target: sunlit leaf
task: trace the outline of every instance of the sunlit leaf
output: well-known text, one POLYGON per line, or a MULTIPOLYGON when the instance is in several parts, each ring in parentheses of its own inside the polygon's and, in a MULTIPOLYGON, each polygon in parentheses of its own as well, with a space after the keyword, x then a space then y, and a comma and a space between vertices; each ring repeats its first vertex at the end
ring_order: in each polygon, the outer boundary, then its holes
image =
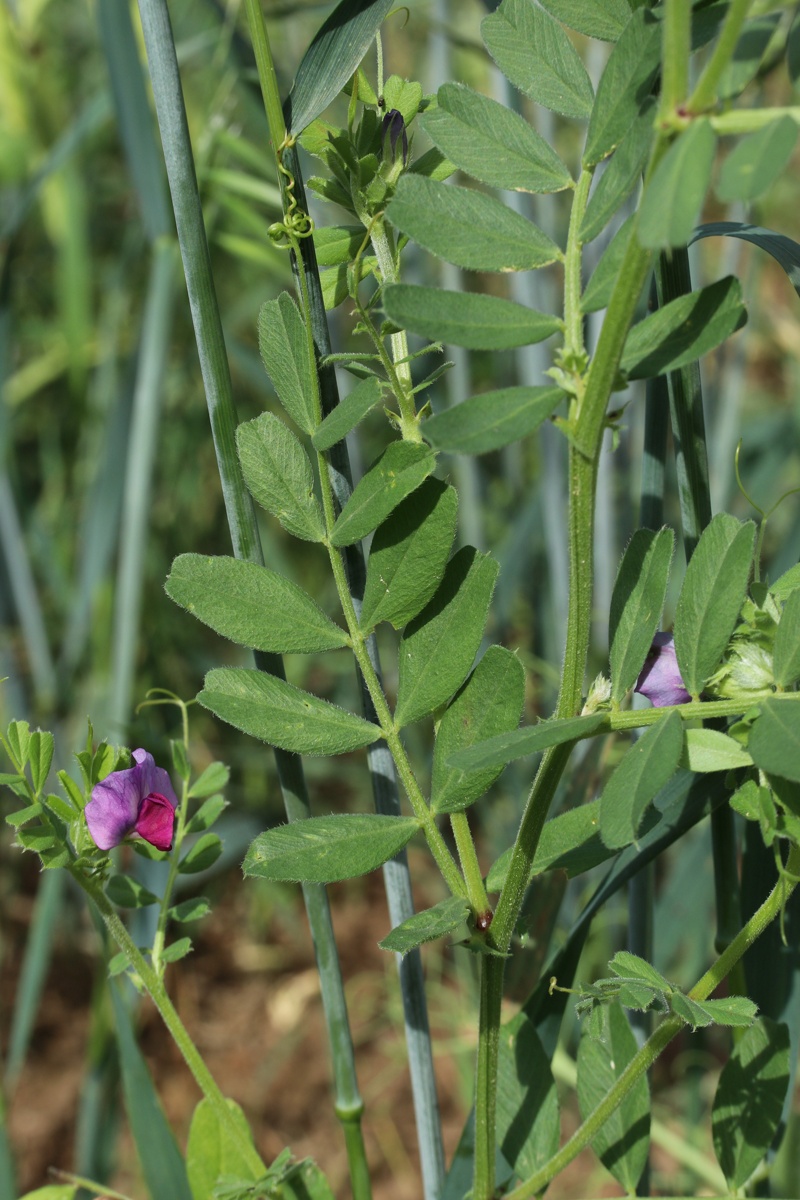
POLYGON ((427 441, 439 450, 452 453, 471 454, 486 453, 517 441, 535 431, 554 411, 563 398, 563 392, 555 386, 526 387, 518 386, 480 394, 442 411, 425 422, 422 431, 427 441))
POLYGON ((310 463, 300 443, 279 418, 265 411, 256 419, 239 426, 236 433, 237 447, 246 484, 255 500, 276 517, 289 533, 304 540, 323 541, 325 534, 322 511, 314 493, 313 476, 310 463))
POLYGON ((550 15, 527 0, 504 0, 499 9, 482 20, 481 31, 487 49, 501 70, 513 84, 543 106, 566 116, 580 119, 590 116, 593 99, 592 85, 583 63, 565 31, 550 15))
POLYGON ((387 218, 397 229, 437 256, 462 268, 485 271, 514 271, 527 270, 547 265, 563 257, 561 250, 550 238, 528 219, 494 198, 475 189, 457 187, 418 176, 406 175, 400 179, 395 194, 386 211, 387 218))
POLYGON ((436 452, 423 444, 407 442, 392 442, 359 482, 334 525, 331 540, 334 546, 343 547, 360 540, 382 523, 396 507, 432 473, 436 463, 436 452))
POLYGON ((202 705, 233 726, 271 745, 302 754, 319 755, 337 754, 368 745, 381 736, 377 726, 264 672, 249 669, 221 668, 207 673, 203 690, 196 697, 202 705))
POLYGON ((434 812, 451 812, 463 810, 486 792, 502 769, 498 767, 467 775, 447 765, 452 754, 481 740, 517 727, 524 703, 525 677, 522 665, 515 654, 499 646, 492 646, 487 650, 463 687, 444 713, 437 729, 431 787, 431 806, 434 812))
POLYGON ((432 597, 442 578, 455 534, 458 502, 456 490, 436 479, 428 479, 392 513, 376 531, 371 545, 360 622, 362 629, 367 630, 382 621, 388 621, 398 629, 405 625, 422 610, 432 597))
POLYGON ((385 312, 393 324, 434 340, 474 349, 506 349, 541 342, 561 327, 560 319, 502 298, 489 295, 444 290, 411 285, 397 284, 384 289, 385 312))
POLYGON ((315 653, 347 645, 347 634, 326 616, 309 595, 291 581, 266 567, 229 557, 213 557, 186 553, 174 561, 164 589, 171 598, 221 635, 243 646, 274 653, 315 653))
POLYGON ((327 817, 314 817, 269 829, 254 840, 245 856, 244 869, 246 875, 276 880, 324 883, 355 877, 373 870, 395 856, 420 827, 415 818, 373 814, 344 814, 327 817))
POLYGON ((752 561, 755 527, 751 521, 744 524, 722 512, 714 517, 701 536, 687 568, 676 611, 674 635, 677 659, 684 686, 694 696, 699 696, 706 681, 717 666, 736 624, 744 597, 752 561))
POLYGON ((480 645, 499 566, 496 559, 465 546, 450 561, 441 584, 427 606, 406 628, 400 645, 398 693, 395 720, 398 728, 420 719, 449 700, 466 678, 480 645))
POLYGON ((555 152, 522 116, 461 83, 446 83, 439 88, 437 106, 426 112, 421 121, 424 130, 449 160, 468 175, 494 187, 536 193, 556 192, 571 185, 572 178, 567 168, 555 152))

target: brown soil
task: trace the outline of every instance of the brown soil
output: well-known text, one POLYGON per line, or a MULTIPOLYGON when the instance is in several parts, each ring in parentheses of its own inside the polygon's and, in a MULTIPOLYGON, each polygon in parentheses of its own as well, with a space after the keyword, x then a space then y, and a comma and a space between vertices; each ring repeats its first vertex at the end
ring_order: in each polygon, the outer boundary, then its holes
MULTIPOLYGON (((270 1161, 287 1145, 297 1158, 310 1156, 322 1166, 338 1198, 350 1195, 343 1139, 331 1106, 329 1057, 313 954, 299 895, 292 889, 258 895, 233 872, 216 898, 212 916, 194 929, 195 951, 167 973, 173 1001, 221 1089, 244 1108, 264 1161, 270 1161)), ((415 1133, 394 960, 376 945, 389 929, 380 874, 330 889, 365 1111, 364 1130, 375 1200, 419 1200, 421 1193, 415 1133)), ((16 1158, 20 1193, 52 1181, 49 1168, 73 1169, 76 1116, 89 1053, 90 1009, 97 968, 96 935, 84 908, 66 904, 59 937, 25 1065, 8 1100, 10 1133, 16 1158)), ((456 1147, 470 1101, 475 1040, 475 1012, 464 965, 436 945, 424 949, 447 1161, 456 1147)), ((144 999, 139 1016, 138 1037, 165 1111, 182 1147, 200 1093, 152 1005, 144 999)), ((2 887, 3 935, 0 981, 0 1033, 5 1046, 38 876, 26 865, 21 887, 2 887)), ((622 1195, 619 1188, 588 1149, 557 1179, 547 1195, 554 1200, 622 1195)), ((147 1197, 132 1138, 124 1124, 116 1148, 117 1167, 109 1185, 136 1200, 147 1197)), ((566 1138, 578 1124, 572 1095, 562 1111, 562 1133, 566 1138)), ((663 1180, 674 1176, 675 1166, 656 1148, 652 1160, 663 1180)), ((418 899, 436 902, 436 893, 418 899)))
MULTIPOLYGON (((287 901, 272 920, 267 943, 248 932, 248 902, 241 883, 233 876, 210 918, 195 930, 195 952, 170 970, 172 999, 221 1089, 245 1108, 262 1156, 269 1162, 287 1145, 297 1157, 311 1156, 323 1167, 337 1196, 349 1195, 343 1139, 330 1103, 330 1066, 316 971, 302 907, 287 901)), ((356 1049, 359 1084, 366 1106, 364 1131, 377 1200, 416 1200, 419 1195, 415 1129, 402 1034, 396 1020, 399 1004, 394 961, 376 945, 389 929, 379 875, 362 885, 332 889, 334 917, 356 1049)), ((9 1124, 21 1192, 52 1181, 48 1168, 72 1169, 76 1113, 87 1060, 94 969, 94 934, 88 923, 71 932, 54 956, 28 1056, 9 1103, 9 1124)), ((149 1000, 142 1002, 138 1037, 169 1120, 183 1146, 199 1091, 149 1000)), ((468 1017, 455 1029, 452 1015, 465 1010, 445 982, 453 1004, 432 1003, 432 1022, 449 1047, 436 1061, 447 1152, 452 1153, 460 1134, 468 1101, 468 1058, 471 1038, 468 1017)), ((5 1040, 33 897, 18 895, 6 908, 4 960, 0 998, 5 1040)), ((127 1130, 118 1151, 119 1168, 110 1185, 136 1198, 146 1195, 127 1130)))

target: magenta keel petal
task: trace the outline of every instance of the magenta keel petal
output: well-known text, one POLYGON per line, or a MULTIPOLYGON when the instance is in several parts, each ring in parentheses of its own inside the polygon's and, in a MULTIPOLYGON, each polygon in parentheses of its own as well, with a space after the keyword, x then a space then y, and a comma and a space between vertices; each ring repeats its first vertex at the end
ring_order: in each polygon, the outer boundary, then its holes
POLYGON ((175 812, 173 805, 168 798, 157 793, 152 793, 143 800, 135 828, 136 833, 159 850, 169 850, 172 846, 175 812))

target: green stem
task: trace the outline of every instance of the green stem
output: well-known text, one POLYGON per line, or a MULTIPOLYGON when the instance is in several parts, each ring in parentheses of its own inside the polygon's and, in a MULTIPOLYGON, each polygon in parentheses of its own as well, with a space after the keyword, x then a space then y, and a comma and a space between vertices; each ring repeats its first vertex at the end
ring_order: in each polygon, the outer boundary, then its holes
MULTIPOLYGON (((406 330, 401 330, 390 337, 390 342, 396 375, 401 388, 396 397, 400 409, 402 437, 406 440, 418 442, 422 440, 419 428, 419 420, 412 390, 413 386, 406 330)), ((383 221, 379 220, 374 222, 371 229, 371 239, 384 285, 397 282, 398 274, 396 259, 390 235, 383 221)))
POLYGON ((451 814, 450 820, 462 870, 467 886, 469 899, 476 916, 490 914, 491 909, 486 892, 474 842, 470 831, 468 819, 464 812, 451 814))
POLYGON ((584 317, 581 306, 582 278, 582 244, 579 236, 594 172, 593 168, 582 170, 573 196, 564 265, 565 276, 564 289, 564 320, 565 326, 564 355, 577 362, 585 355, 583 329, 584 317))
MULTIPOLYGON (((165 943, 168 920, 168 915, 182 851, 182 844, 188 815, 189 785, 187 780, 183 780, 172 850, 170 856, 168 875, 160 905, 157 927, 153 941, 152 956, 153 967, 158 977, 163 978, 165 966, 161 959, 165 943)), ((184 745, 188 753, 188 730, 184 724, 184 745)), ((187 716, 184 707, 184 723, 187 716)))
MULTIPOLYGON (((580 711, 589 645, 592 601, 594 513, 597 468, 608 400, 616 381, 625 340, 651 261, 652 253, 640 246, 634 229, 630 237, 583 390, 571 428, 569 464, 569 562, 570 580, 566 644, 556 716, 572 716, 580 711)), ((530 869, 553 796, 572 750, 572 743, 546 750, 532 787, 514 846, 508 874, 486 941, 502 955, 507 953, 526 890, 530 869)), ((492 1102, 480 1089, 476 1096, 476 1135, 479 1128, 486 1144, 476 1147, 476 1168, 473 1190, 474 1200, 489 1200, 494 1191, 494 1127, 477 1109, 492 1102)), ((484 971, 483 997, 490 1010, 485 1020, 498 1019, 502 990, 502 968, 484 971)), ((496 1040, 486 1036, 479 1044, 478 1074, 483 1079, 492 1079, 496 1073, 496 1060, 481 1061, 483 1055, 496 1055, 496 1040)), ((649 178, 668 144, 663 135, 656 142, 648 169, 649 178)))
MULTIPOLYGON (((438 827, 434 816, 424 798, 415 777, 401 740, 382 687, 369 656, 348 584, 342 553, 328 542, 329 557, 339 598, 351 638, 352 649, 374 707, 376 715, 414 814, 418 819, 431 851, 453 896, 467 896, 467 891, 464 881, 438 827)), ((324 512, 329 538, 335 519, 333 495, 324 455, 319 454, 318 459, 324 512)))
POLYGON ((496 1123, 499 1042, 505 958, 497 956, 482 956, 481 961, 481 978, 475 1106, 475 1149, 473 1194, 474 1200, 492 1200, 495 1189, 496 1123))
MULTIPOLYGON (((535 1174, 507 1194, 506 1200, 527 1200, 541 1192, 592 1140, 638 1080, 650 1067, 673 1038, 686 1026, 678 1017, 671 1017, 662 1023, 631 1061, 601 1102, 560 1150, 535 1174)), ((688 994, 690 998, 699 1001, 706 1000, 723 981, 758 937, 779 914, 797 885, 792 878, 782 877, 763 904, 739 932, 731 944, 702 977, 688 994)), ((792 846, 786 867, 789 876, 797 876, 800 871, 800 848, 792 846)))
POLYGON ((718 85, 733 56, 739 36, 752 0, 731 0, 722 28, 713 51, 687 104, 688 111, 695 114, 704 112, 716 103, 718 85))
POLYGON ((265 1174, 266 1168, 252 1143, 243 1133, 228 1104, 172 1004, 162 981, 133 942, 126 928, 100 887, 79 869, 71 865, 67 869, 95 906, 113 940, 125 955, 155 1005, 201 1091, 213 1109, 218 1121, 237 1148, 244 1164, 258 1178, 265 1174))
POLYGON ((690 47, 691 41, 691 0, 667 0, 665 5, 663 27, 662 72, 660 109, 661 119, 671 118, 685 101, 688 91, 690 47))

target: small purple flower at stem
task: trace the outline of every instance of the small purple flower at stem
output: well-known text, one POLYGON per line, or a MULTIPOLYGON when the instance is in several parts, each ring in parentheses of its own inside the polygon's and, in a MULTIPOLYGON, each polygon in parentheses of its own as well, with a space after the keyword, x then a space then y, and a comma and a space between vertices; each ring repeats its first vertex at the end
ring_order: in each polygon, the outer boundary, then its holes
POLYGON ((169 850, 172 846, 175 811, 178 802, 167 771, 155 765, 152 755, 141 748, 133 751, 134 766, 128 769, 113 772, 93 788, 91 799, 85 807, 87 826, 94 841, 101 850, 108 850, 117 845, 128 835, 136 834, 160 850, 169 850))
POLYGON ((655 634, 654 640, 637 681, 634 690, 649 699, 654 707, 682 704, 691 700, 691 694, 685 689, 677 662, 673 636, 667 633, 660 632, 655 634))
POLYGON ((397 140, 401 139, 403 167, 407 165, 408 157, 408 139, 404 119, 399 110, 391 109, 384 115, 381 127, 381 140, 384 147, 384 157, 390 157, 394 161, 396 157, 397 140), (388 134, 390 155, 387 156, 385 145, 388 134))

